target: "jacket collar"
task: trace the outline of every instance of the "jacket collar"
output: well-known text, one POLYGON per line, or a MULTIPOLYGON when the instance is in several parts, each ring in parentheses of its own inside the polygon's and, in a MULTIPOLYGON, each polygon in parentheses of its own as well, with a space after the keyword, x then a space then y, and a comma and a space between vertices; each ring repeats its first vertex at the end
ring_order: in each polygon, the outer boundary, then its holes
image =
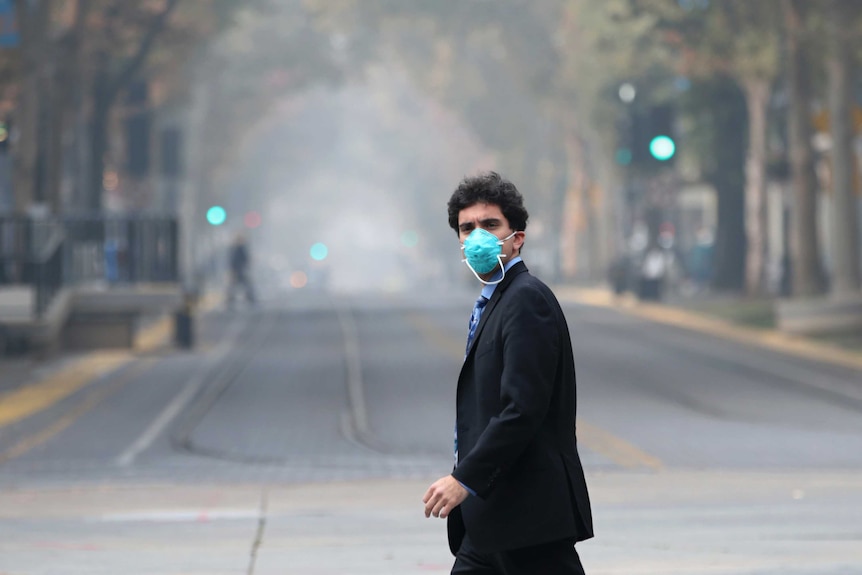
POLYGON ((465 358, 471 354, 480 335, 490 315, 506 290, 516 276, 529 271, 523 261, 519 261, 506 271, 505 277, 501 283, 497 285, 492 296, 482 312, 481 317, 469 349, 465 358))
POLYGON ((515 276, 521 273, 528 271, 526 265, 523 261, 518 261, 511 266, 505 273, 505 276, 501 282, 497 285, 491 300, 498 300, 500 296, 498 295, 501 293, 508 287, 515 276))

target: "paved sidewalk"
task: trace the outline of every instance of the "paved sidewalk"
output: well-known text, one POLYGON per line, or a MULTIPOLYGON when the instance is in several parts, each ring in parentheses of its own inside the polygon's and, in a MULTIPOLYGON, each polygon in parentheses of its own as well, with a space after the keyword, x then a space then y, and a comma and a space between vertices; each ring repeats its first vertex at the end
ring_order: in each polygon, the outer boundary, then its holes
POLYGON ((71 487, 60 489, 0 492, 0 574, 5 575, 154 575, 277 574, 294 573, 302 575, 388 573, 400 575, 448 574, 452 562, 446 544, 445 521, 424 518, 421 496, 432 479, 422 480, 286 485, 180 485, 71 487))
MULTIPOLYGON (((424 517, 421 497, 433 477, 411 479, 287 485, 105 485, 0 492, 0 574, 7 575, 285 575, 445 575, 453 562, 446 544, 445 521, 424 517)), ((577 546, 589 575, 813 575, 857 573, 862 557, 856 512, 862 502, 860 473, 847 471, 775 472, 668 470, 658 473, 588 472, 597 537, 577 546)))

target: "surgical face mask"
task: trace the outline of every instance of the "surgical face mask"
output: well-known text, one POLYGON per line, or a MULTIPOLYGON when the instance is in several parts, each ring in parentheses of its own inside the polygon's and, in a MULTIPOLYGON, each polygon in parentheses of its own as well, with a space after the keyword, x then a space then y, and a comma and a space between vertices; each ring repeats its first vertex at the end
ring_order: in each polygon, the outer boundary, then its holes
POLYGON ((480 228, 476 228, 465 239, 461 248, 465 257, 464 261, 480 282, 487 285, 499 283, 503 278, 494 282, 488 282, 480 278, 478 274, 486 274, 494 270, 498 263, 504 271, 503 277, 505 277, 505 268, 501 259, 505 256, 501 253, 503 243, 514 236, 516 232, 501 240, 487 230, 480 228))

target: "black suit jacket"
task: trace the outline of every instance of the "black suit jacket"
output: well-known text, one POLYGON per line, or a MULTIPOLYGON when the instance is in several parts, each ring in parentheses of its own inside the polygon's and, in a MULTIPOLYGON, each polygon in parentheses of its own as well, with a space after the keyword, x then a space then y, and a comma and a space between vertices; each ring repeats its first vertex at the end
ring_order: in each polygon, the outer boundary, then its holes
POLYGON ((459 376, 457 391, 457 422, 459 461, 453 472, 454 477, 476 492, 450 514, 448 528, 450 549, 456 554, 466 530, 475 548, 487 552, 515 549, 565 539, 580 541, 593 536, 590 502, 575 437, 576 393, 575 369, 569 330, 559 302, 547 286, 529 273, 523 261, 509 269, 485 308, 459 376))

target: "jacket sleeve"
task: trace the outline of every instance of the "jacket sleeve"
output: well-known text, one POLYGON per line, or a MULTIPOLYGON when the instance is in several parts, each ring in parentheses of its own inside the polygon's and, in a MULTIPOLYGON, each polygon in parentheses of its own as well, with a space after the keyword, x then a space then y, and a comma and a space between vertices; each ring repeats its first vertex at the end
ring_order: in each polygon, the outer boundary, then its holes
POLYGON ((500 412, 490 420, 473 449, 459 463, 453 474, 462 484, 469 485, 481 499, 486 497, 492 490, 498 479, 508 471, 534 439, 546 416, 554 389, 555 376, 561 338, 554 306, 537 286, 529 285, 515 293, 510 293, 506 305, 497 307, 494 311, 502 314, 502 356, 503 366, 500 384, 500 412))

